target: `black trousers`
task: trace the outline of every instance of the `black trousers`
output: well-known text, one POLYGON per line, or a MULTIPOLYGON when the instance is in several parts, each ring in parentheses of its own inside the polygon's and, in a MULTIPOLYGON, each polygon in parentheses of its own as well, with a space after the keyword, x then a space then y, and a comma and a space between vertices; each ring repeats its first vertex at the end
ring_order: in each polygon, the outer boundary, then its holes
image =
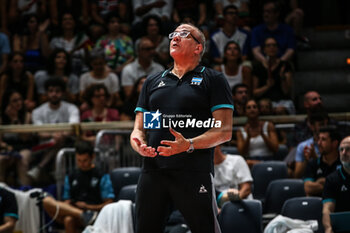
POLYGON ((142 173, 139 180, 137 189, 136 206, 136 219, 137 223, 136 230, 137 233, 163 233, 170 207, 173 206, 181 212, 192 233, 220 233, 220 229, 217 220, 217 209, 212 179, 212 175, 209 172, 207 173, 180 171, 153 171, 142 173))

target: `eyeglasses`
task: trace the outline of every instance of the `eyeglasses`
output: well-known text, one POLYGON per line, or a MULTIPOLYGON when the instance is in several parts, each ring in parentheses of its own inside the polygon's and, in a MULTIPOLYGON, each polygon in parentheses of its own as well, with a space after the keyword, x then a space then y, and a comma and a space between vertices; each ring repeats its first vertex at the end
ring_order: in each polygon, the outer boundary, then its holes
POLYGON ((344 152, 342 151, 349 152, 350 151, 350 147, 346 146, 348 147, 340 147, 338 148, 339 152, 344 152))
POLYGON ((192 32, 186 31, 182 31, 176 32, 176 31, 169 34, 169 38, 171 41, 174 37, 178 36, 182 38, 185 38, 189 36, 187 35, 191 35, 191 37, 199 44, 201 44, 199 40, 190 33, 192 32))

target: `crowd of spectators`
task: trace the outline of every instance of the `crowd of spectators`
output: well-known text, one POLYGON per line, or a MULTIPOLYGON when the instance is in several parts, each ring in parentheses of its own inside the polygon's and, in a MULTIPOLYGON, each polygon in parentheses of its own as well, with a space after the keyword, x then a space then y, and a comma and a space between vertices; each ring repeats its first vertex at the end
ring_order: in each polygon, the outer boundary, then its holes
MULTIPOLYGON (((252 198, 251 187, 252 180, 249 170, 254 164, 271 159, 277 159, 276 154, 281 145, 287 146, 288 154, 285 160, 288 164, 289 176, 295 178, 305 178, 305 190, 308 195, 321 195, 327 175, 342 165, 337 150, 340 139, 349 133, 339 131, 340 136, 334 135, 333 130, 321 129, 325 125, 336 127, 338 123, 329 117, 323 105, 321 95, 314 90, 304 94, 304 106, 298 106, 292 99, 295 56, 301 42, 304 46, 307 41, 302 34, 304 11, 298 7, 297 1, 268 0, 261 4, 247 0, 69 0, 62 1, 51 0, 2 0, 0 6, 1 18, 0 47, 0 121, 2 125, 32 124, 36 125, 62 123, 121 121, 135 120, 134 111, 141 88, 147 76, 171 67, 172 61, 169 55, 169 35, 179 23, 189 22, 197 26, 203 31, 207 41, 202 63, 224 74, 231 88, 234 102, 234 117, 244 116, 248 119, 246 124, 238 129, 229 145, 236 147, 238 152, 245 160, 222 153, 220 147, 216 148, 214 162, 219 193, 223 193, 219 205, 233 197, 237 199, 252 198), (296 114, 304 111, 308 114, 304 122, 297 124, 293 132, 277 131, 272 122, 261 120, 259 116, 296 114), (315 174, 319 166, 325 170, 323 175, 315 174), (228 174, 234 176, 235 182, 227 181, 228 174), (232 167, 239 167, 234 172, 232 167)), ((60 148, 73 145, 76 138, 70 133, 64 132, 42 133, 34 134, 3 133, 0 137, 1 148, 0 163, 0 181, 15 185, 40 185, 55 182, 51 172, 54 168, 54 158, 60 148), (39 179, 43 174, 49 174, 44 181, 39 179)), ((96 131, 82 132, 81 138, 94 144, 96 131)), ((349 147, 344 147, 342 152, 348 152, 349 147)))

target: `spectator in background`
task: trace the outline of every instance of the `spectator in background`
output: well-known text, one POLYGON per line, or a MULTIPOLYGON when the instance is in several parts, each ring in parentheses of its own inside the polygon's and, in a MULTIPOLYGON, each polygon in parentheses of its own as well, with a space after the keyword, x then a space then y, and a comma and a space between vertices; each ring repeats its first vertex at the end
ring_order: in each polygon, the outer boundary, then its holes
MULTIPOLYGON (((33 110, 32 117, 32 121, 34 125, 65 123, 77 123, 80 121, 78 108, 74 105, 62 100, 66 87, 64 80, 57 78, 50 78, 45 83, 45 89, 47 93, 48 102, 46 102, 33 110)), ((50 173, 48 171, 54 170, 53 161, 59 149, 70 144, 71 142, 70 132, 42 132, 38 134, 39 136, 42 147, 48 147, 43 151, 42 156, 36 154, 31 157, 39 157, 39 164, 32 168, 27 174, 36 182, 43 181, 38 179, 50 177, 50 173), (39 175, 45 170, 48 172, 48 176, 44 177, 39 175)))
POLYGON ((274 155, 278 149, 278 139, 276 131, 273 123, 266 121, 259 120, 259 111, 257 103, 255 100, 248 100, 245 106, 245 112, 248 119, 244 127, 240 127, 237 131, 237 148, 241 155, 245 157, 250 168, 261 160, 272 159, 274 155))
POLYGON ((43 70, 36 72, 34 77, 37 90, 39 97, 39 103, 44 103, 47 99, 45 85, 46 81, 51 78, 58 78, 64 81, 65 85, 66 85, 65 90, 65 94, 64 99, 70 102, 76 102, 79 91, 79 81, 77 76, 72 73, 71 66, 70 57, 69 53, 62 49, 55 49, 52 54, 51 54, 47 63, 47 70, 43 70))
POLYGON ((30 112, 35 106, 35 99, 36 91, 35 84, 33 76, 30 72, 26 71, 24 65, 24 55, 18 52, 13 52, 15 53, 10 54, 9 60, 9 64, 5 72, 1 75, 0 82, 0 106, 2 106, 4 95, 7 90, 17 90, 21 95, 24 99, 25 108, 30 112))
POLYGON ((0 188, 0 232, 5 232, 3 233, 10 232, 14 232, 15 226, 18 219, 18 208, 16 198, 14 194, 8 191, 1 187, 0 188))
POLYGON ((328 125, 329 118, 327 112, 321 111, 323 112, 313 112, 310 116, 310 127, 313 133, 312 137, 306 140, 299 143, 296 149, 295 160, 295 166, 294 171, 291 175, 295 178, 300 178, 303 176, 307 163, 310 159, 314 159, 320 157, 319 149, 317 144, 319 131, 321 127, 328 125))
POLYGON ((154 43, 148 37, 143 37, 137 44, 138 57, 132 62, 125 66, 122 72, 121 76, 121 80, 124 92, 126 99, 130 98, 133 86, 139 77, 151 75, 164 70, 163 66, 153 60, 156 54, 155 47, 154 43))
POLYGON ((293 78, 293 71, 290 63, 282 60, 278 58, 277 53, 279 49, 277 41, 274 38, 270 37, 265 40, 264 45, 264 51, 268 58, 267 68, 262 62, 256 62, 253 67, 253 96, 260 99, 263 98, 269 98, 272 102, 274 108, 282 107, 290 114, 295 114, 295 109, 293 101, 291 99, 292 86, 293 78))
MULTIPOLYGON (((318 92, 311 90, 313 91, 308 91, 304 94, 304 98, 303 105, 306 112, 307 116, 303 122, 296 123, 292 133, 291 137, 288 138, 287 145, 290 149, 290 150, 286 158, 286 161, 288 164, 293 166, 293 163, 295 159, 296 150, 296 146, 301 142, 313 137, 313 133, 310 125, 310 117, 313 112, 320 112, 325 111, 323 106, 323 102, 321 97, 318 92)), ((336 125, 336 121, 335 123, 331 118, 329 124, 336 125)))
POLYGON ((335 126, 328 126, 320 129, 318 136, 318 140, 317 144, 320 152, 320 157, 312 159, 308 161, 304 175, 304 186, 305 192, 307 196, 322 196, 322 194, 326 178, 330 174, 334 171, 341 167, 341 163, 339 159, 338 147, 340 139, 339 134, 335 126))
POLYGON ((205 0, 173 0, 174 2, 173 15, 173 21, 176 25, 177 24, 181 23, 187 16, 193 17, 195 23, 194 25, 201 27, 206 24, 207 16, 207 1, 205 0))
POLYGON ((130 97, 126 99, 123 106, 121 110, 121 120, 124 121, 128 121, 135 120, 135 115, 134 111, 136 107, 136 105, 138 101, 139 96, 141 92, 142 87, 146 79, 146 76, 141 76, 141 77, 137 79, 133 86, 130 97))
POLYGON ((264 68, 268 68, 269 62, 268 55, 263 50, 264 44, 267 38, 271 37, 274 38, 277 43, 279 50, 277 56, 280 60, 285 61, 291 61, 293 56, 295 52, 295 39, 293 29, 289 26, 285 24, 279 22, 280 10, 280 6, 277 1, 269 0, 264 3, 263 10, 263 15, 264 23, 261 24, 253 28, 252 33, 252 38, 251 45, 253 54, 256 60, 263 64, 264 68))
POLYGON ((233 5, 228 5, 230 6, 225 7, 223 12, 224 16, 224 23, 222 27, 218 31, 213 33, 210 40, 211 41, 210 46, 211 53, 214 62, 218 64, 222 64, 224 59, 225 51, 225 47, 229 41, 234 41, 239 45, 243 61, 246 59, 249 51, 249 36, 247 32, 237 27, 238 15, 238 11, 237 7, 233 5))
MULTIPOLYGON (((102 49, 96 49, 91 52, 90 57, 90 61, 91 71, 85 73, 81 75, 79 88, 81 97, 83 96, 85 91, 90 85, 95 84, 103 84, 107 87, 110 97, 106 101, 107 106, 118 105, 118 101, 120 101, 119 94, 120 89, 119 80, 118 76, 114 73, 110 71, 106 65, 106 62, 104 52, 102 49)), ((86 103, 82 103, 81 110, 83 111, 87 110, 88 106, 86 106, 86 103)))
POLYGON ((8 60, 8 56, 10 53, 11 52, 9 40, 7 35, 1 32, 0 33, 0 74, 2 74, 5 70, 7 66, 8 60))
POLYGON ((271 100, 267 98, 266 98, 259 100, 258 105, 258 106, 260 113, 260 115, 264 116, 267 115, 274 115, 272 104, 271 100))
POLYGON ((221 146, 216 146, 214 152, 214 170, 215 176, 213 180, 214 186, 216 190, 219 194, 217 198, 218 206, 222 207, 225 202, 230 201, 236 201, 244 199, 251 199, 253 198, 251 193, 252 189, 252 185, 253 179, 250 172, 249 168, 243 157, 239 155, 234 155, 224 154, 221 150, 221 146))
POLYGON ((239 44, 233 41, 229 41, 225 46, 224 51, 223 64, 214 67, 214 69, 223 73, 227 80, 231 89, 238 83, 242 83, 248 86, 248 89, 251 89, 252 77, 252 73, 251 66, 247 66, 247 64, 242 64, 242 59, 241 50, 239 44))
POLYGON ((60 30, 59 35, 52 38, 50 42, 50 47, 52 50, 57 49, 63 49, 71 55, 71 61, 72 73, 79 75, 88 70, 88 67, 84 64, 87 56, 86 50, 87 50, 89 38, 87 36, 83 31, 79 31, 76 24, 76 20, 73 14, 69 12, 64 12, 60 21, 60 30))
POLYGON ((307 39, 304 37, 302 37, 302 33, 304 18, 304 11, 299 7, 298 0, 288 0, 290 1, 286 1, 286 9, 285 22, 290 25, 293 29, 298 39, 301 39, 305 41, 306 43, 307 39))
POLYGON ((141 38, 136 41, 135 43, 135 47, 137 54, 138 52, 138 47, 141 39, 144 38, 151 40, 155 47, 155 53, 154 60, 159 63, 166 67, 169 63, 170 62, 169 49, 169 45, 170 41, 169 41, 168 37, 164 36, 162 30, 161 20, 158 16, 154 15, 148 15, 143 19, 142 23, 142 27, 144 32, 141 38))
POLYGON ((7 0, 1 0, 0 3, 0 20, 1 22, 0 27, 0 31, 7 34, 9 33, 8 30, 8 19, 7 4, 7 0))
POLYGON ((43 22, 39 25, 39 20, 38 16, 34 14, 30 14, 25 17, 23 21, 25 25, 23 31, 21 35, 15 34, 13 40, 13 45, 14 51, 18 51, 23 53, 24 57, 25 67, 33 74, 40 69, 44 69, 45 59, 49 58, 50 50, 48 37, 45 31, 50 23, 48 19, 43 22))
POLYGON ((234 116, 245 116, 245 106, 248 100, 249 96, 249 89, 247 85, 242 83, 238 83, 240 84, 236 84, 232 89, 232 92, 234 104, 234 113, 233 111, 234 116))
POLYGON ((238 9, 239 15, 249 15, 249 0, 214 0, 214 4, 216 16, 219 20, 220 19, 224 17, 223 11, 224 13, 224 8, 230 5, 233 5, 238 9))
POLYGON ((108 67, 115 73, 119 76, 125 65, 133 61, 134 57, 133 41, 130 37, 124 34, 120 30, 120 18, 116 13, 112 13, 108 15, 106 20, 107 30, 107 34, 101 37, 97 43, 95 48, 103 48, 108 67))
POLYGON ((124 33, 126 33, 130 30, 128 25, 126 29, 125 27, 129 20, 129 11, 127 1, 123 0, 90 0, 91 17, 94 24, 97 24, 102 26, 105 25, 105 22, 109 14, 115 12, 118 14, 121 20, 121 28, 124 33))
MULTIPOLYGON (((313 136, 312 130, 310 127, 310 117, 313 112, 324 111, 324 107, 322 98, 318 92, 313 90, 310 91, 308 91, 304 94, 303 103, 304 110, 306 111, 307 116, 304 121, 295 125, 294 134, 295 132, 294 137, 292 143, 291 141, 289 147, 295 146, 302 141, 303 141, 313 136)), ((333 124, 333 121, 329 123, 333 124)))
POLYGON ((174 0, 133 0, 132 2, 134 15, 135 15, 133 23, 133 36, 134 40, 142 36, 140 33, 144 30, 141 28, 143 25, 142 20, 146 17, 150 15, 154 15, 158 16, 161 20, 162 24, 162 30, 168 33, 172 30, 172 26, 171 17, 173 13, 174 0))
POLYGON ((96 218, 99 211, 106 205, 112 202, 115 197, 109 175, 102 172, 97 168, 93 162, 95 156, 93 147, 89 142, 83 141, 78 141, 75 143, 76 157, 75 155, 77 168, 65 177, 64 191, 63 196, 63 201, 57 201, 51 196, 44 193, 42 199, 43 208, 49 216, 59 223, 63 224, 66 233, 72 233, 81 232, 83 227, 92 224, 96 218))
POLYGON ((59 27, 59 19, 63 16, 60 14, 67 12, 67 11, 72 12, 72 16, 73 14, 78 20, 78 26, 82 26, 85 27, 88 25, 89 21, 89 0, 66 0, 62 1, 58 0, 50 0, 50 18, 51 22, 54 27, 59 27))
MULTIPOLYGON (((28 149, 32 147, 33 137, 29 134, 5 133, 0 134, 1 149, 0 162, 0 181, 5 182, 13 186, 18 184, 23 185, 30 185, 31 183, 27 173, 29 166, 29 159, 32 152, 28 149), (15 178, 18 178, 18 182, 15 180, 9 181, 14 178, 9 173, 11 170, 15 170, 15 178), (13 164, 15 168, 13 169, 13 164)), ((0 122, 1 125, 15 125, 30 124, 31 114, 27 111, 26 111, 22 96, 17 90, 7 90, 5 93, 2 103, 0 122)))
MULTIPOLYGON (((119 112, 115 109, 109 108, 107 106, 107 101, 110 96, 108 90, 104 84, 92 84, 85 90, 84 97, 85 100, 88 104, 90 108, 81 114, 81 122, 101 122, 118 121, 120 120, 119 116, 119 112)), ((90 142, 94 144, 96 137, 96 132, 87 131, 82 135, 82 139, 90 142)))
POLYGON ((325 229, 325 233, 332 233, 334 232, 331 225, 330 217, 330 213, 337 212, 341 212, 350 211, 350 203, 349 199, 350 193, 349 183, 350 179, 350 137, 346 136, 341 142, 339 147, 340 159, 342 166, 338 169, 326 177, 323 193, 323 217, 322 221, 325 229))
POLYGON ((39 19, 44 19, 47 13, 47 5, 48 1, 46 0, 8 0, 8 10, 7 8, 8 14, 8 22, 10 30, 14 34, 19 32, 20 26, 23 19, 28 15, 33 14, 37 15, 39 19))

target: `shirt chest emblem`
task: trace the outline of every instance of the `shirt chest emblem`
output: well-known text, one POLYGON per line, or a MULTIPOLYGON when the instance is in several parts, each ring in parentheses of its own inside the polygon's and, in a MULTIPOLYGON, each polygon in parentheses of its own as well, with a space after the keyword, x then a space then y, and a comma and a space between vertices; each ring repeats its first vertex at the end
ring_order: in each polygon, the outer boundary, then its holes
POLYGON ((190 84, 193 85, 197 85, 198 87, 201 83, 203 79, 204 78, 194 76, 192 79, 190 84))
POLYGON ((346 186, 344 184, 341 188, 341 192, 346 192, 348 190, 346 186))
POLYGON ((323 172, 321 168, 318 168, 317 173, 317 175, 323 174, 323 172))
POLYGON ((165 82, 162 80, 161 80, 158 85, 158 87, 160 87, 165 86, 165 82))
POLYGON ((94 176, 91 180, 91 185, 92 187, 96 187, 97 183, 98 183, 98 179, 95 177, 94 176))

